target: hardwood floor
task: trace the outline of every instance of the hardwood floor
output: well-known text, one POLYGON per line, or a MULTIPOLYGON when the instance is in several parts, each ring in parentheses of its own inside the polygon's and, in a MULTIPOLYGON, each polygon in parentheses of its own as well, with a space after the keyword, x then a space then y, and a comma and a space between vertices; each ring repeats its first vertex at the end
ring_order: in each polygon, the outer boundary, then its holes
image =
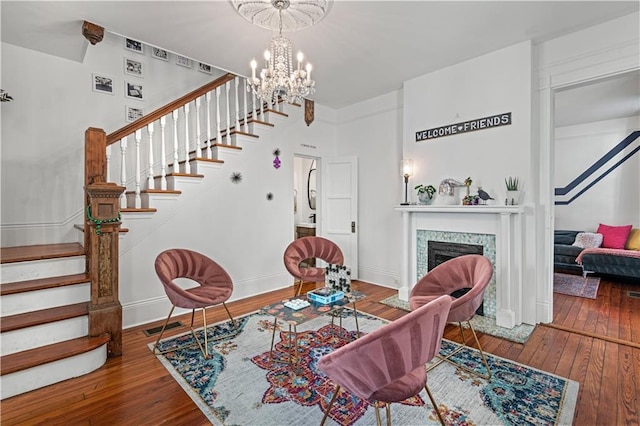
MULTIPOLYGON (((602 280, 597 300, 554 294, 555 325, 576 330, 574 332, 539 324, 526 344, 519 344, 479 333, 481 343, 487 352, 577 381, 580 385, 574 425, 640 425, 640 300, 627 297, 627 290, 640 291, 640 285, 602 280)), ((104 367, 90 374, 5 400, 0 405, 2 425, 32 424, 99 425, 191 425, 208 424, 206 418, 148 349, 146 344, 155 342, 155 336, 147 337, 142 331, 163 324, 158 322, 126 330, 123 334, 124 353, 122 357, 108 360, 104 367)), ((377 302, 397 292, 393 290, 357 281, 353 287, 369 294, 367 298, 358 304, 358 309, 392 321, 406 313, 377 302)), ((267 304, 294 295, 292 287, 228 304, 230 311, 237 316, 254 311, 267 304)), ((226 320, 226 314, 221 306, 207 310, 208 323, 226 320)), ((448 325, 444 337, 459 341, 456 327, 448 325)), ((184 332, 183 328, 167 331, 166 336, 184 332)), ((188 316, 180 318, 186 324, 188 316)))

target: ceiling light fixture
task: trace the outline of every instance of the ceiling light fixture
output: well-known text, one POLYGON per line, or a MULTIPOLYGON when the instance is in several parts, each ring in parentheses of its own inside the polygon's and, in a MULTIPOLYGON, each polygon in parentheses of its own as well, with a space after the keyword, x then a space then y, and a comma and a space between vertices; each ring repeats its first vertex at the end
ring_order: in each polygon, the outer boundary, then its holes
POLYGON ((245 0, 231 0, 238 13, 254 24, 269 29, 279 31, 272 37, 269 49, 264 52, 265 65, 257 76, 258 63, 254 58, 251 62, 252 73, 249 81, 248 90, 253 92, 259 98, 265 101, 275 101, 279 98, 289 103, 301 103, 303 98, 315 93, 315 82, 311 77, 312 66, 309 62, 303 67, 304 56, 301 51, 296 54, 297 68, 293 67, 292 45, 290 40, 281 33, 284 31, 294 31, 311 26, 319 21, 328 12, 330 4, 329 0, 273 0, 267 1, 245 0))

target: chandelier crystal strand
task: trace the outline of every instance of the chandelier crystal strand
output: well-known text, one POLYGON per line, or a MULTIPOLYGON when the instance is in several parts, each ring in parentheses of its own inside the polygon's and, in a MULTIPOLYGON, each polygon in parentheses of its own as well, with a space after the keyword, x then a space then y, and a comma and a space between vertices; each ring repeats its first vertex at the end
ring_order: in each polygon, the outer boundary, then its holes
POLYGON ((276 102, 281 99, 289 103, 301 103, 303 98, 315 92, 315 82, 310 79, 311 64, 307 63, 305 70, 301 68, 303 57, 302 52, 297 55, 298 62, 297 69, 293 69, 292 50, 292 45, 290 40, 282 35, 282 7, 286 7, 286 4, 274 3, 279 12, 279 33, 272 38, 269 50, 265 51, 265 66, 260 73, 260 78, 256 77, 257 61, 251 60, 252 76, 246 90, 253 92, 260 99, 269 103, 276 102))

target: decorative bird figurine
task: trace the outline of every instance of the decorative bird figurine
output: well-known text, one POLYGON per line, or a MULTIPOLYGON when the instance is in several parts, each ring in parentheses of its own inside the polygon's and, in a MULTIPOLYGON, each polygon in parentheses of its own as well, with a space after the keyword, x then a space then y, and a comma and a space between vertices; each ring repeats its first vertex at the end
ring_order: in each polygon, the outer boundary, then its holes
POLYGON ((489 200, 495 200, 490 195, 479 187, 478 190, 478 197, 484 201, 484 204, 486 204, 486 201, 489 200))

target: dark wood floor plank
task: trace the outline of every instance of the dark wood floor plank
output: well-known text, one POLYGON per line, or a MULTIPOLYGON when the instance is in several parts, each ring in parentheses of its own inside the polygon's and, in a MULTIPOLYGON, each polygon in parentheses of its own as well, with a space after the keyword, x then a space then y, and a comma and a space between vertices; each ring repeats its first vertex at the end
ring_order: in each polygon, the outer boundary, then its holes
POLYGON ((598 399, 598 403, 597 424, 620 424, 617 418, 618 410, 611 407, 617 407, 618 389, 618 381, 619 371, 618 366, 619 354, 618 350, 620 346, 616 344, 605 342, 604 347, 603 372, 602 377, 602 384, 599 389, 600 395, 598 399), (601 408, 607 407, 606 410, 601 408))
MULTIPOLYGON (((142 331, 163 324, 162 320, 123 331, 124 354, 119 358, 109 359, 103 367, 90 374, 5 400, 0 403, 3 425, 60 424, 89 424, 93 425, 134 424, 204 425, 209 423, 202 413, 148 349, 147 344, 155 342, 155 336, 147 337, 142 331)), ((606 342, 597 338, 538 325, 526 344, 518 344, 480 333, 479 338, 484 349, 501 357, 523 363, 578 381, 580 385, 573 424, 594 424, 605 418, 598 415, 616 410, 616 424, 638 424, 640 420, 638 408, 640 373, 640 350, 617 342, 606 342), (605 398, 609 407, 597 401, 605 398), (619 375, 615 381, 612 377, 614 373, 619 375)), ((640 311, 637 300, 631 301, 623 293, 624 285, 611 287, 608 314, 610 318, 619 310, 619 327, 627 331, 619 331, 618 338, 638 338, 631 329, 640 326, 640 311)), ((554 307, 555 314, 561 316, 563 325, 588 328, 589 311, 601 311, 597 301, 558 294, 554 294, 554 300, 563 301, 554 307)), ((354 287, 366 292, 370 296, 358 303, 358 310, 389 320, 401 318, 406 312, 377 302, 398 292, 392 289, 361 283, 354 283, 354 287)), ((236 317, 251 312, 273 301, 295 296, 292 287, 229 303, 229 308, 236 317)), ((226 313, 222 307, 207 309, 208 322, 213 323, 226 320, 226 313)), ((445 334, 449 339, 460 341, 457 326, 447 325, 445 334)), ((177 328, 167 331, 166 336, 178 334, 186 330, 177 328)), ((616 327, 615 322, 607 321, 607 332, 616 327)), ((174 317, 188 324, 189 315, 174 317)), ((196 321, 201 323, 201 314, 196 314, 196 321)), ((314 287, 308 284, 305 291, 314 287)), ((469 334, 468 343, 473 342, 469 334)), ((603 321, 596 316, 595 321, 603 321)))

